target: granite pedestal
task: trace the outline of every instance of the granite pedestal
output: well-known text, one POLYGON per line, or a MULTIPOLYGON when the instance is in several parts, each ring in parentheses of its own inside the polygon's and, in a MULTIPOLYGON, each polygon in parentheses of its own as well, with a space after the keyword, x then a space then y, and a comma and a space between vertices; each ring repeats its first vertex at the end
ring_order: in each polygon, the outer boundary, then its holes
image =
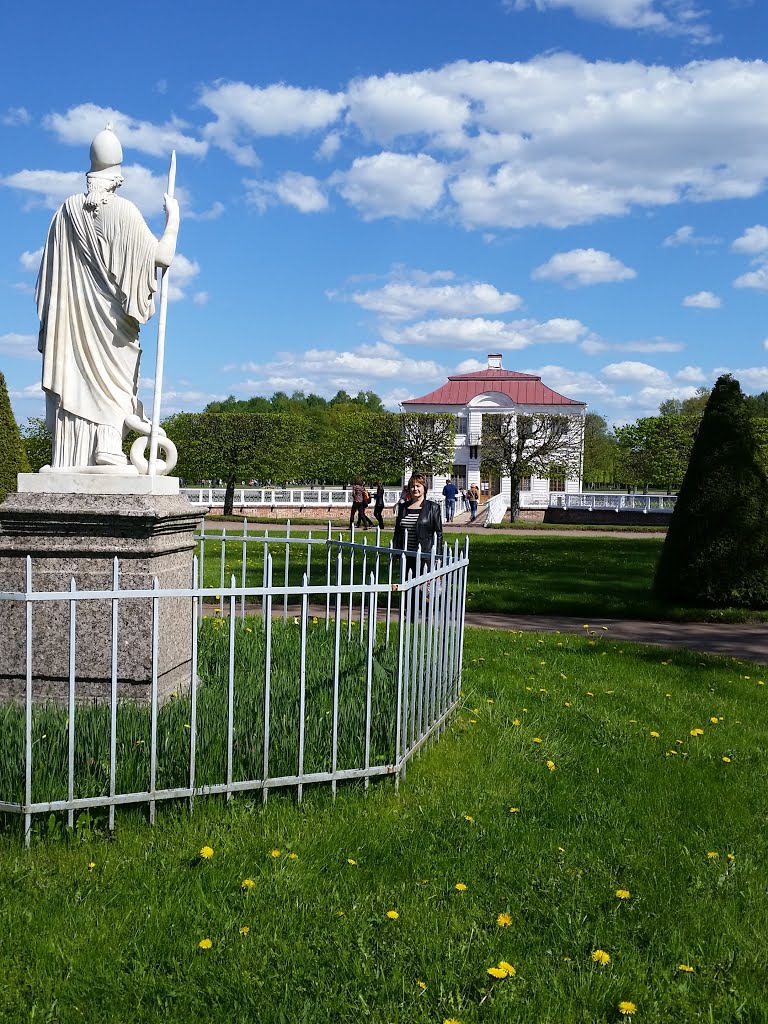
MULTIPOLYGON (((156 577, 162 590, 192 587, 194 535, 205 511, 179 495, 177 478, 100 477, 96 474, 21 474, 17 491, 0 504, 0 592, 23 593, 26 589, 26 557, 31 557, 33 591, 68 592, 73 577, 78 590, 112 590, 114 562, 117 556, 120 590, 148 590, 156 577)), ((70 601, 63 599, 32 603, 32 658, 33 700, 64 702, 69 696, 70 601)), ((75 661, 76 701, 109 701, 112 683, 112 600, 76 601, 75 661)), ((117 676, 119 698, 142 702, 150 700, 152 672, 152 600, 124 597, 118 599, 117 676)), ((159 701, 190 686, 193 606, 191 598, 164 598, 159 601, 158 692, 159 701)), ((26 690, 26 603, 23 599, 0 602, 0 700, 24 700, 26 690)))

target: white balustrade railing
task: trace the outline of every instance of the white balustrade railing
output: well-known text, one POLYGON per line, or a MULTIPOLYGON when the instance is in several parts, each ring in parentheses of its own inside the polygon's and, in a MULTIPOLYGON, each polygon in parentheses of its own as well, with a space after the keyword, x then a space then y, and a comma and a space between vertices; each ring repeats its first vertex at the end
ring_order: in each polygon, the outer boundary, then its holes
MULTIPOLYGON (((234 507, 278 507, 282 506, 299 507, 349 507, 352 503, 352 489, 341 487, 270 487, 236 487, 234 491, 234 507)), ((210 507, 223 506, 226 492, 226 487, 183 487, 180 492, 187 496, 191 503, 210 507)), ((385 506, 393 506, 399 499, 402 488, 386 488, 384 494, 385 506)), ((373 491, 369 490, 373 500, 373 491)))
POLYGON ((485 511, 483 526, 486 527, 497 524, 502 522, 509 507, 508 501, 501 493, 497 493, 490 498, 486 503, 484 507, 485 511))
POLYGON ((671 513, 674 509, 677 496, 668 494, 639 494, 586 492, 577 493, 551 492, 549 496, 549 507, 553 508, 595 510, 625 511, 671 513))

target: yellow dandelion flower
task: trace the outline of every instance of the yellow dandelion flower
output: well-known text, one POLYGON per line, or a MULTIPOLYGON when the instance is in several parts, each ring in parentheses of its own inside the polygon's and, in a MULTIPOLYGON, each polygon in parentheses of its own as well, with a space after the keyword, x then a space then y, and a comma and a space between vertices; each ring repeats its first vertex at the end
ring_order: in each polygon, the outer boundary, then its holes
POLYGON ((710 716, 710 722, 714 724, 718 724, 719 720, 720 719, 716 716, 712 716, 711 718, 710 716))
POLYGON ((318 624, 318 618, 317 616, 313 616, 312 620, 312 624, 318 624))
POLYGON ((708 859, 718 859, 720 854, 716 851, 708 851, 706 855, 708 859))
POLYGON ((93 871, 96 867, 96 863, 94 862, 89 862, 87 866, 89 871, 93 871))
POLYGON ((202 938, 198 943, 198 947, 202 950, 210 950, 213 944, 211 938, 202 938))
POLYGON ((207 860, 212 859, 214 855, 214 851, 212 847, 206 845, 202 847, 199 853, 200 858, 207 860))
POLYGON ((347 858, 347 862, 348 864, 353 866, 357 865, 357 861, 355 859, 351 858, 347 858))
POLYGON ((241 885, 241 889, 247 891, 255 888, 255 882, 252 878, 247 878, 242 881, 241 885))
POLYGON ((564 706, 569 708, 572 707, 572 703, 570 702, 565 702, 564 706))
POLYGON ((506 913, 500 913, 496 919, 496 924, 500 927, 507 927, 511 925, 512 919, 510 915, 506 913))
POLYGON ((636 1013, 637 1007, 632 1001, 620 1001, 617 1008, 618 1008, 619 1013, 625 1016, 631 1016, 636 1013))
POLYGON ((619 888, 615 892, 615 897, 621 900, 626 900, 631 898, 631 894, 628 890, 619 888))
POLYGON ((508 977, 508 973, 503 969, 499 967, 494 966, 487 968, 487 973, 491 976, 497 979, 502 979, 508 977))
POLYGON ((521 724, 519 719, 515 718, 512 723, 514 727, 519 727, 520 725, 521 724))
POLYGON ((498 967, 506 972, 507 976, 512 977, 516 976, 517 972, 515 967, 506 961, 502 960, 498 963, 498 967))
POLYGON ((535 744, 540 744, 542 743, 542 739, 539 737, 534 737, 532 742, 537 743, 535 744))
POLYGON ((510 807, 509 809, 509 813, 517 813, 521 810, 520 809, 519 807, 510 807))
POLYGON ((473 817, 469 815, 464 815, 464 818, 467 822, 472 823, 474 822, 474 817, 473 817))
POLYGON ((654 730, 653 730, 648 734, 653 738, 659 738, 660 736, 659 732, 654 730))
POLYGON ((400 915, 396 910, 393 909, 386 912, 386 916, 391 920, 397 920, 400 915))
POLYGON ((727 859, 730 861, 734 861, 735 859, 735 855, 732 853, 728 853, 727 855, 727 859))
POLYGON ((298 854, 294 852, 292 852, 288 854, 288 859, 294 860, 298 859, 298 854))
POLYGON ((464 882, 459 882, 454 886, 455 890, 460 891, 458 892, 463 892, 467 891, 467 886, 464 882))
POLYGON ((495 703, 494 699, 488 698, 486 701, 486 703, 490 704, 494 704, 495 703))
POLYGON ((460 1022, 457 1018, 447 1018, 443 1020, 443 1024, 461 1024, 461 1020, 460 1022))
POLYGON ((416 985, 422 990, 426 990, 427 986, 427 985, 424 981, 420 980, 417 979, 416 985))
POLYGON ((679 972, 690 973, 694 973, 695 968, 689 965, 685 964, 679 964, 677 968, 679 972))
POLYGON ((279 848, 275 848, 271 850, 271 854, 272 858, 279 858, 281 855, 281 851, 279 848))
POLYGON ((239 929, 239 934, 242 936, 246 936, 248 935, 250 931, 250 927, 248 926, 241 926, 239 929))
POLYGON ((611 957, 609 953, 601 949, 597 949, 592 952, 591 957, 592 961, 601 965, 606 965, 611 962, 611 957))
POLYGON ((700 736, 704 734, 704 730, 698 727, 690 730, 690 735, 694 737, 700 736))
POLYGON ((594 696, 594 693, 590 691, 586 691, 586 695, 591 697, 594 696))
POLYGON ((725 763, 731 763, 731 758, 727 756, 723 756, 721 760, 725 763))
POLYGON ((252 633, 252 631, 251 627, 245 627, 245 632, 248 633, 252 633))
POLYGON ((556 766, 553 760, 547 760, 546 763, 546 767, 552 772, 556 771, 556 766))

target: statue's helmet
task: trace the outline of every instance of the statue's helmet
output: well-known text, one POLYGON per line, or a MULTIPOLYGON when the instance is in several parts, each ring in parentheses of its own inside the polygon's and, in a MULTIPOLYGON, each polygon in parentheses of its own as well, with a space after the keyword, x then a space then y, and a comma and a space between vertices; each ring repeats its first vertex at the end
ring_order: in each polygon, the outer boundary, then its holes
POLYGON ((91 162, 90 175, 101 177, 113 177, 121 174, 121 165, 123 156, 121 144, 114 132, 111 123, 108 123, 104 130, 98 133, 93 140, 90 147, 90 158, 91 162))

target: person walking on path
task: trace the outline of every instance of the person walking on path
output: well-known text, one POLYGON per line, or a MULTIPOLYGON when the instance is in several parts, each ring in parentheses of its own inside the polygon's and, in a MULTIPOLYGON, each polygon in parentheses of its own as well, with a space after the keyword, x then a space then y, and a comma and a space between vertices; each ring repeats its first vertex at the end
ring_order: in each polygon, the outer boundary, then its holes
POLYGON ((468 492, 468 497, 470 508, 470 522, 476 521, 477 515, 479 496, 479 490, 476 484, 472 484, 468 492))
POLYGON ((376 491, 374 497, 374 517, 378 523, 380 529, 384 530, 383 515, 383 511, 385 503, 383 482, 378 479, 376 491))
POLYGON ((445 518, 446 524, 453 522, 455 514, 456 499, 458 491, 456 486, 450 478, 443 488, 442 493, 445 499, 445 518))
POLYGON ((357 527, 364 527, 364 519, 368 521, 365 512, 367 492, 360 478, 356 478, 352 490, 352 504, 350 514, 349 530, 351 531, 355 521, 355 516, 357 516, 357 527))

